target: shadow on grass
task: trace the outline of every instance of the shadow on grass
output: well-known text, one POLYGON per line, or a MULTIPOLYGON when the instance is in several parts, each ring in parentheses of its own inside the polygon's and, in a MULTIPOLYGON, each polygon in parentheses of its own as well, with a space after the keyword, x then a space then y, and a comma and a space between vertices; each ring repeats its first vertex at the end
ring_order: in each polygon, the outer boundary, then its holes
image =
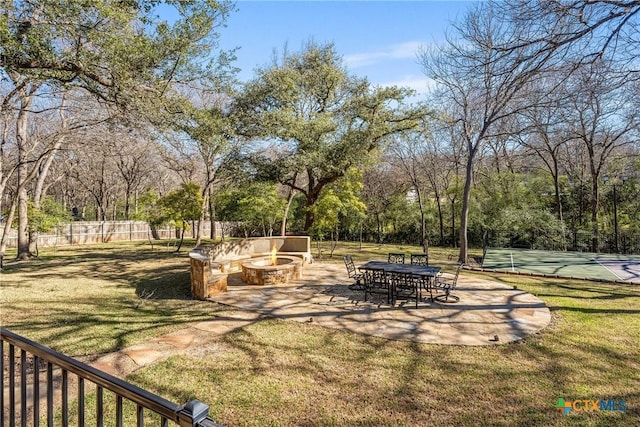
POLYGON ((30 286, 34 283, 55 279, 72 280, 82 278, 97 278, 120 283, 126 287, 134 287, 137 297, 148 299, 175 299, 188 300, 193 299, 190 290, 189 258, 187 252, 180 253, 152 250, 148 247, 133 247, 125 246, 117 250, 84 247, 74 248, 73 252, 50 256, 44 256, 28 261, 10 263, 3 273, 7 279, 3 286, 23 287, 30 286), (11 283, 11 277, 22 276, 20 282, 11 283))
MULTIPOLYGON (((35 315, 19 319, 4 318, 2 326, 71 356, 111 352, 128 346, 140 340, 172 330, 179 329, 194 322, 210 320, 220 308, 212 303, 170 305, 121 297, 117 298, 96 300, 76 299, 70 300, 68 305, 53 307, 46 301, 31 302, 28 309, 35 315), (39 312, 44 314, 38 317, 39 312)), ((23 304, 3 304, 3 310, 9 311, 24 310, 23 304)))
POLYGON ((565 419, 552 407, 559 397, 570 399, 624 399, 629 406, 625 414, 585 414, 576 422, 583 425, 627 425, 637 417, 640 390, 615 382, 616 375, 638 376, 632 354, 619 359, 606 371, 607 361, 619 354, 607 346, 587 345, 576 347, 571 343, 558 342, 558 331, 545 334, 515 344, 478 348, 433 345, 387 340, 323 328, 310 324, 285 322, 279 319, 270 319, 257 322, 219 338, 225 351, 205 358, 187 355, 176 357, 134 375, 135 382, 175 401, 185 401, 196 395, 211 406, 213 417, 219 422, 230 425, 302 425, 337 425, 498 425, 505 426, 564 425, 565 419), (216 387, 202 387, 205 383, 216 387))
POLYGON ((209 319, 220 307, 209 302, 194 301, 190 293, 189 261, 187 253, 174 253, 154 251, 147 247, 126 245, 114 248, 82 247, 24 262, 11 262, 3 273, 3 279, 0 285, 5 290, 2 311, 3 326, 71 355, 109 352, 162 333, 180 328, 189 323, 209 319))
POLYGON ((640 287, 633 285, 614 284, 596 285, 589 283, 576 281, 575 283, 546 282, 542 284, 533 286, 522 285, 522 288, 545 300, 550 309, 557 311, 565 310, 575 312, 598 314, 640 314, 640 287))

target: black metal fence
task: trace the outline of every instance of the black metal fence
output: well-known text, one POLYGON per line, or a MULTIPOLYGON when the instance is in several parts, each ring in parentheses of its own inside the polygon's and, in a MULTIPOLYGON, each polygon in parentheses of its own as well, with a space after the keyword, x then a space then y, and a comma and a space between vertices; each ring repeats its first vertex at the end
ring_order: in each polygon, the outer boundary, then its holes
POLYGON ((76 360, 0 327, 0 369, 2 376, 0 387, 0 427, 31 426, 40 426, 42 422, 49 426, 59 425, 66 427, 73 421, 80 427, 84 426, 86 419, 91 418, 90 425, 143 426, 150 424, 166 427, 170 425, 197 427, 212 427, 220 426, 208 417, 208 406, 196 400, 191 401, 184 405, 179 405, 76 360), (87 390, 95 387, 95 395, 91 394, 91 406, 94 412, 87 417, 87 390), (115 401, 105 405, 107 393, 112 394, 115 401), (71 389, 77 390, 75 401, 71 389), (107 407, 114 407, 113 411, 107 411, 107 407))
POLYGON ((617 234, 600 232, 596 237, 593 233, 581 230, 575 231, 567 231, 563 234, 554 233, 552 234, 540 232, 504 230, 487 230, 483 237, 483 247, 500 247, 547 250, 609 253, 630 254, 640 254, 640 234, 624 232, 617 234))

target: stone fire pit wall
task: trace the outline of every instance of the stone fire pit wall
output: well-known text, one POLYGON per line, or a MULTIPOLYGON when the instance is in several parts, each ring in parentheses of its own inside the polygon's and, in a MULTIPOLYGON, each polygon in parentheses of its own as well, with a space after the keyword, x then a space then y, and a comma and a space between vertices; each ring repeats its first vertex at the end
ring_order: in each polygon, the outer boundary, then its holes
POLYGON ((241 272, 242 263, 252 258, 268 256, 272 254, 272 248, 276 248, 276 255, 300 257, 303 265, 312 262, 309 236, 287 236, 285 237, 266 237, 227 241, 214 244, 201 245, 190 252, 191 293, 198 299, 204 299, 227 290, 227 278, 229 274, 241 272))
POLYGON ((301 278, 302 272, 302 261, 299 257, 291 256, 283 256, 281 255, 276 257, 276 263, 272 264, 271 257, 266 257, 256 258, 246 261, 242 265, 242 279, 245 283, 255 285, 275 285, 288 283, 289 281, 301 278))

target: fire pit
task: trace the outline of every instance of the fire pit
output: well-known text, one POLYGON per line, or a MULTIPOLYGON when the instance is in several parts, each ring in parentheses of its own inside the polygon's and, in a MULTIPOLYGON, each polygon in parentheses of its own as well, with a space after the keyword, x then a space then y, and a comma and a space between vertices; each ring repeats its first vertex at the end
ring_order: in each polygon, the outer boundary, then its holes
POLYGON ((287 283, 291 280, 300 279, 302 271, 302 259, 294 256, 277 256, 273 255, 270 257, 264 257, 251 259, 242 263, 242 280, 248 284, 255 285, 274 285, 287 283))

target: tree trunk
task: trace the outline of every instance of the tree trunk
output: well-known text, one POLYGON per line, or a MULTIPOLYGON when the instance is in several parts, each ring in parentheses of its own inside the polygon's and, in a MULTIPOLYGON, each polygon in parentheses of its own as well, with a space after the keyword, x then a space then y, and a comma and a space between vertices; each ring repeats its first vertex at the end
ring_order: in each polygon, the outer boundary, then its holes
POLYGON ((127 188, 125 192, 125 197, 124 218, 127 222, 130 218, 131 204, 131 189, 130 191, 129 186, 127 183, 127 188))
POLYGON ((424 207, 422 198, 422 194, 417 184, 416 183, 415 187, 418 199, 420 214, 421 218, 420 229, 420 244, 423 248, 426 254, 427 253, 428 247, 426 241, 426 223, 424 207))
POLYGON ((29 249, 28 220, 28 196, 26 187, 26 183, 28 179, 27 152, 27 138, 28 110, 34 97, 30 95, 25 95, 21 97, 21 105, 16 124, 16 138, 17 140, 19 164, 17 170, 18 191, 17 195, 18 213, 17 259, 29 259, 32 255, 29 249))
MULTIPOLYGON (((0 211, 2 211, 2 203, 5 189, 9 178, 4 172, 4 147, 3 142, 0 146, 1 147, 0 152, 0 211)), ((0 118, 5 124, 3 127, 3 132, 1 136, 1 141, 7 141, 9 132, 9 127, 7 124, 8 122, 6 118, 4 113, 0 110, 0 118)))
POLYGON ((554 183, 555 199, 557 216, 561 226, 562 237, 561 238, 561 248, 564 252, 567 250, 566 237, 565 227, 563 213, 563 209, 560 185, 559 179, 559 175, 557 162, 554 157, 554 173, 553 175, 554 183))
POLYGON ((212 199, 212 192, 210 187, 208 190, 208 205, 210 225, 210 238, 211 240, 215 240, 217 236, 216 235, 215 212, 215 208, 212 199))
MULTIPOLYGON (((62 145, 64 138, 59 138, 54 144, 40 168, 40 170, 33 194, 33 205, 35 209, 40 209, 42 204, 42 199, 46 194, 44 185, 55 156, 59 151, 62 145)), ((35 250, 37 254, 37 243, 38 231, 35 230, 29 233, 29 248, 30 252, 35 250)), ((63 117, 63 129, 66 128, 66 121, 63 117)))
POLYGON ((204 233, 204 227, 205 217, 207 209, 208 204, 209 204, 208 200, 209 194, 208 190, 203 192, 203 199, 201 207, 201 213, 196 232, 196 240, 195 245, 196 247, 200 245, 202 240, 202 237, 204 233))
POLYGON ((556 158, 555 153, 552 153, 552 171, 551 171, 554 183, 555 200, 556 208, 556 213, 559 221, 563 221, 563 212, 562 205, 560 184, 559 177, 559 170, 558 161, 556 158))
POLYGON ((283 218, 281 224, 280 233, 281 237, 286 235, 286 230, 287 220, 290 208, 291 205, 295 194, 295 190, 292 188, 289 189, 289 194, 287 199, 287 203, 285 207, 285 212, 284 210, 283 218))
POLYGON ((467 160, 466 169, 465 184, 463 194, 461 210, 459 239, 460 247, 458 262, 465 263, 468 261, 468 239, 467 235, 468 219, 469 210, 473 168, 474 152, 470 152, 467 160))
POLYGON ((13 200, 7 216, 5 219, 4 228, 2 237, 0 241, 0 255, 4 255, 6 251, 8 238, 15 215, 17 204, 17 200, 14 198, 13 200))
POLYGON ((435 197, 437 205, 438 218, 439 224, 439 237, 440 245, 444 247, 444 220, 443 213, 442 204, 440 200, 440 196, 438 192, 436 192, 435 197))
POLYGON ((334 252, 337 247, 339 239, 339 234, 338 225, 336 225, 336 227, 335 231, 331 233, 332 235, 332 240, 330 254, 330 258, 333 258, 334 252))
POLYGON ((305 217, 304 231, 308 234, 313 225, 315 220, 315 216, 312 208, 318 200, 318 194, 315 192, 310 192, 307 194, 306 201, 307 201, 305 217))
POLYGON ((18 192, 18 226, 17 259, 24 260, 31 258, 32 256, 29 245, 28 220, 28 195, 26 189, 24 188, 18 192))
MULTIPOLYGON (((305 233, 309 233, 309 231, 313 225, 314 221, 315 221, 314 212, 312 212, 312 209, 306 209, 305 217, 304 230, 305 233)), ((311 205, 307 204, 307 208, 308 208, 313 205, 311 205)))
POLYGON ((452 198, 451 201, 451 243, 452 247, 455 247, 455 198, 452 198))
POLYGON ((599 198, 598 191, 597 176, 596 176, 592 185, 591 215, 592 227, 592 245, 591 250, 595 253, 599 252, 599 235, 598 216, 599 198))
POLYGON ((178 246, 175 252, 179 252, 183 243, 185 231, 187 223, 184 221, 182 221, 182 227, 180 231, 180 238, 178 246))
POLYGON ((154 225, 149 225, 152 237, 156 240, 160 240, 160 237, 156 226, 154 225))

